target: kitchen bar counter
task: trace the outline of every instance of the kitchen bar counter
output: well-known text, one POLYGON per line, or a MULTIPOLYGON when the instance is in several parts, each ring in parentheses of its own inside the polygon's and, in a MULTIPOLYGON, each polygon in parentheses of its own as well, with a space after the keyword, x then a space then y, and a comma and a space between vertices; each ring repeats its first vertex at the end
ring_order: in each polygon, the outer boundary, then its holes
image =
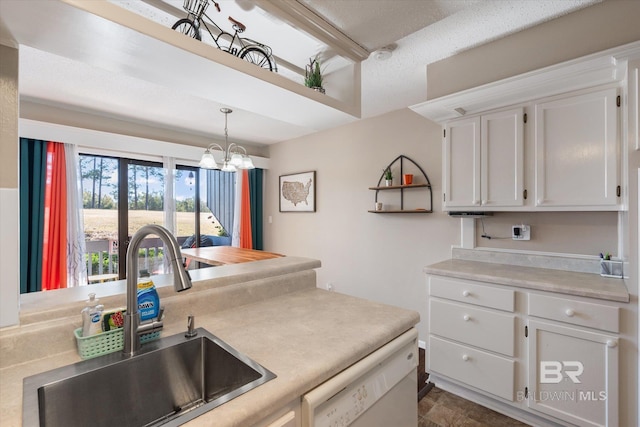
MULTIPOLYGON (((189 426, 251 426, 336 374, 418 323, 419 315, 415 312, 315 288, 315 271, 309 270, 266 279, 270 283, 251 282, 193 292, 195 289, 165 298, 167 310, 163 336, 183 333, 186 328, 186 314, 196 314, 196 327, 203 327, 229 344, 276 374, 276 378, 185 424, 189 426), (256 298, 255 302, 235 306, 228 303, 243 292, 256 298), (213 309, 209 301, 217 306, 228 306, 225 310, 213 309), (274 292, 283 287, 288 288, 277 296, 274 292), (230 297, 219 293, 227 291, 230 297)), ((79 357, 74 349, 24 363, 19 363, 0 369, 0 397, 1 423, 3 427, 21 425, 22 397, 22 381, 24 377, 79 361, 79 357)), ((20 351, 12 347, 9 330, 4 332, 2 351, 20 351)), ((40 326, 30 325, 25 329, 35 334, 39 333, 40 326)), ((263 262, 279 262, 287 257, 263 262)), ((73 325, 68 325, 70 338, 73 325)))
POLYGON ((424 268, 425 273, 464 279, 473 280, 524 288, 599 299, 622 302, 629 302, 629 295, 623 280, 615 278, 606 278, 596 274, 585 273, 530 267, 455 259, 451 259, 428 266, 424 268))

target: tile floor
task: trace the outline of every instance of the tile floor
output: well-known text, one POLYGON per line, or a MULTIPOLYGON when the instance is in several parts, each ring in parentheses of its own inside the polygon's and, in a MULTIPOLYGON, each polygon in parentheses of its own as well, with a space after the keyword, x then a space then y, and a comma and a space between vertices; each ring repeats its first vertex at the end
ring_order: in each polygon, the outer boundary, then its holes
POLYGON ((418 420, 418 427, 525 427, 527 425, 489 409, 459 397, 436 387, 434 387, 419 401, 418 406, 419 415, 418 420))

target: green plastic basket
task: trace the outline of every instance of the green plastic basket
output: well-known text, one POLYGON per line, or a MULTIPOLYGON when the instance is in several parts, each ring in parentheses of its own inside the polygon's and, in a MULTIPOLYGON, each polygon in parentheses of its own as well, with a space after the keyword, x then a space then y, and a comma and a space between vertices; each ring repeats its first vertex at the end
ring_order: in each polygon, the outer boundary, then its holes
MULTIPOLYGON (((122 350, 124 346, 123 328, 120 328, 87 337, 82 337, 82 328, 77 328, 74 332, 77 344, 79 356, 83 359, 88 359, 97 357, 122 350)), ((140 336, 140 342, 145 343, 157 339, 160 335, 160 331, 154 331, 140 336)))

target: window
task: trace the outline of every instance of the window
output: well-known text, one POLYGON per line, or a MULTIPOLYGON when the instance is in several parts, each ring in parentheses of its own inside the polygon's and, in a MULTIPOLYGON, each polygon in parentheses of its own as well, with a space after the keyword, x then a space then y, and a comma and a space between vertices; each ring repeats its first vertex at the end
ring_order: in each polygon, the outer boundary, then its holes
MULTIPOLYGON (((165 204, 166 172, 161 163, 131 159, 83 154, 80 158, 79 171, 82 183, 83 207, 86 244, 86 258, 89 283, 98 283, 126 278, 126 248, 133 234, 145 224, 165 225, 165 214, 172 215, 165 204)), ((182 247, 193 247, 232 244, 228 231, 233 223, 233 174, 204 170, 188 166, 177 166, 173 173, 175 194, 175 234, 182 247), (208 201, 215 201, 217 209, 223 213, 227 225, 222 225, 208 206, 208 201), (215 195, 208 189, 213 189, 215 184, 215 195)), ((141 245, 138 262, 140 270, 148 270, 152 275, 166 272, 163 244, 156 236, 147 236, 141 245)), ((199 267, 196 263, 189 268, 199 267)))

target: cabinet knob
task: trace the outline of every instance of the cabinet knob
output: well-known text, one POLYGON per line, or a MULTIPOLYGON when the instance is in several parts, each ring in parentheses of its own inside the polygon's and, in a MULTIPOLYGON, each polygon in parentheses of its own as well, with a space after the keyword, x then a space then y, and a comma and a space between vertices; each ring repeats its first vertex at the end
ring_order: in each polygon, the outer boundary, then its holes
POLYGON ((462 294, 465 298, 466 297, 470 296, 470 292, 466 290, 462 292, 462 294))
POLYGON ((474 200, 473 203, 473 205, 480 205, 480 201, 478 200, 474 200))
POLYGON ((606 344, 608 348, 613 348, 617 346, 617 341, 615 340, 607 340, 606 344))
POLYGON ((487 204, 487 200, 482 200, 481 203, 482 205, 486 205, 487 204))
POLYGON ((463 362, 464 361, 467 361, 471 358, 466 354, 465 353, 462 357, 463 362))
POLYGON ((537 199, 537 205, 541 205, 545 202, 544 201, 543 199, 537 199))
POLYGON ((574 310, 569 308, 565 310, 565 315, 569 317, 573 317, 575 314, 574 310))
POLYGON ((465 314, 463 317, 464 322, 465 321, 469 321, 471 319, 469 315, 465 314))

